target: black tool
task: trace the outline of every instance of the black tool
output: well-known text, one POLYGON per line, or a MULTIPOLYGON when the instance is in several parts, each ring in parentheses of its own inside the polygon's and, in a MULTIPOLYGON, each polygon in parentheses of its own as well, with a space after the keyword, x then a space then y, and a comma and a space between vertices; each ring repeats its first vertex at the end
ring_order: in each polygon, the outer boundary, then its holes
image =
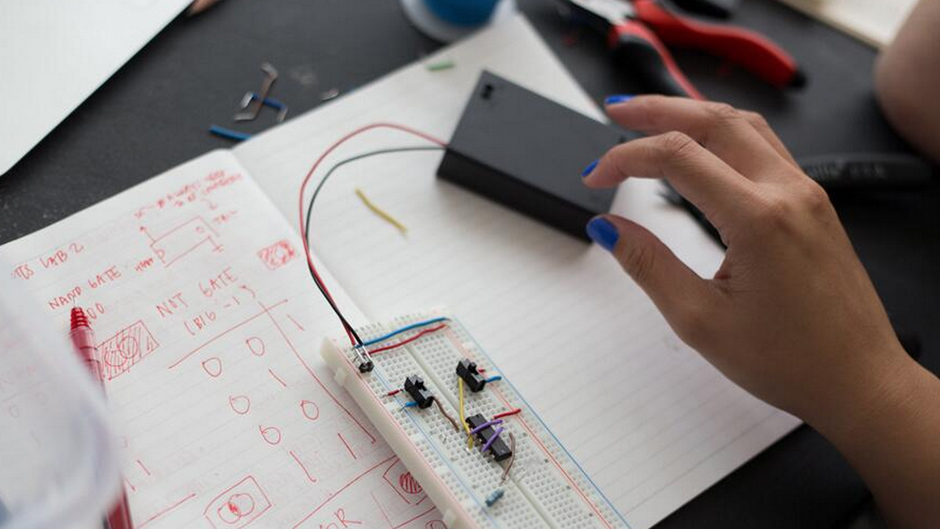
POLYGON ((923 159, 913 155, 888 153, 851 153, 849 154, 833 154, 800 158, 798 162, 804 172, 829 192, 847 190, 891 189, 898 190, 923 188, 932 182, 933 168, 923 159))
POLYGON ((672 0, 671 3, 686 11, 711 17, 725 19, 729 18, 738 7, 740 0, 672 0))
POLYGON ((561 0, 561 6, 575 22, 580 22, 605 35, 615 58, 621 66, 635 75, 649 92, 705 99, 679 69, 666 46, 696 48, 721 57, 744 68, 771 85, 780 88, 804 86, 806 79, 796 62, 788 53, 762 35, 746 29, 725 25, 702 22, 672 12, 654 0, 561 0))
MULTIPOLYGON (((916 191, 932 184, 934 170, 931 165, 921 158, 912 155, 889 153, 854 153, 845 154, 821 155, 801 158, 797 161, 803 171, 831 195, 839 193, 894 190, 899 191, 916 191)), ((722 244, 720 235, 698 208, 675 191, 669 184, 665 183, 666 188, 662 194, 665 199, 672 203, 686 208, 699 224, 717 241, 722 244)))

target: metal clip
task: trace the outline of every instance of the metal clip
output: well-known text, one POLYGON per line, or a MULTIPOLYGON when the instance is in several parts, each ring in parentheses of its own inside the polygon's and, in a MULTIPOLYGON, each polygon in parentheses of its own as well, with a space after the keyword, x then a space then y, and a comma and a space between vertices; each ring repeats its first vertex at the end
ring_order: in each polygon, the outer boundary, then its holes
POLYGON ((278 75, 276 69, 269 63, 262 63, 261 68, 266 76, 258 93, 257 99, 249 100, 249 105, 251 108, 239 113, 234 116, 234 121, 250 121, 256 119, 272 86, 278 75))

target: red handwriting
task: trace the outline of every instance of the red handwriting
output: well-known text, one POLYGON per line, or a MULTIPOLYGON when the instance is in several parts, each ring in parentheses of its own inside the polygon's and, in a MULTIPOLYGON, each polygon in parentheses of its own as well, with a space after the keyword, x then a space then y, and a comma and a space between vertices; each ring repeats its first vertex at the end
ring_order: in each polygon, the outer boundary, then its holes
POLYGON ((245 342, 252 354, 259 357, 264 355, 266 351, 265 343, 261 338, 255 337, 249 337, 245 342))
POLYGON ((305 466, 298 457, 293 451, 289 451, 289 454, 294 460, 304 473, 307 479, 312 483, 316 483, 317 479, 313 476, 310 473, 305 466))
POLYGON ((237 396, 233 396, 229 398, 229 403, 232 409, 236 414, 243 415, 247 414, 250 410, 251 404, 250 398, 244 395, 237 396))
MULTIPOLYGON (((63 265, 67 262, 74 256, 84 251, 85 247, 81 243, 73 242, 61 248, 58 248, 47 254, 39 255, 33 264, 38 264, 43 269, 57 268, 63 265)), ((34 276, 36 272, 29 262, 22 262, 13 269, 12 277, 27 280, 34 276)))
POLYGON ((228 524, 233 524, 238 523, 241 519, 250 515, 254 512, 255 506, 254 500, 250 495, 242 493, 238 493, 232 495, 217 511, 218 517, 228 524))
MULTIPOLYGON (((256 300, 257 296, 254 290, 244 284, 238 285, 239 291, 243 296, 247 294, 252 300, 256 300)), ((222 306, 225 308, 229 308, 233 306, 237 306, 242 304, 241 299, 238 295, 231 295, 231 302, 226 303, 222 306)))
MULTIPOLYGON (((437 509, 433 506, 428 509, 413 516, 397 524, 393 523, 377 498, 374 493, 370 493, 370 495, 388 525, 388 529, 400 529, 407 526, 413 522, 431 513, 437 509)), ((425 529, 448 529, 438 519, 437 522, 441 525, 430 525, 436 520, 432 520, 425 525, 425 529)))
POLYGON ((201 179, 187 183, 176 189, 160 196, 139 208, 134 214, 136 219, 142 219, 149 213, 168 209, 181 208, 204 199, 216 191, 242 180, 242 175, 238 173, 228 173, 223 170, 218 170, 210 173, 201 179))
POLYGON ((223 225, 234 219, 238 212, 235 210, 231 210, 226 212, 219 214, 212 218, 212 222, 218 225, 223 225))
POLYGON ((203 513, 204 517, 214 529, 224 528, 235 529, 242 529, 258 518, 272 507, 270 500, 253 476, 249 475, 217 496, 208 504, 203 513))
POLYGON ((301 331, 305 331, 304 327, 295 319, 290 315, 285 316, 301 331))
POLYGON ((276 374, 269 367, 268 371, 271 376, 281 385, 286 388, 287 384, 276 374))
POLYGON ((308 520, 314 516, 325 506, 338 496, 351 487, 364 477, 380 467, 397 458, 393 456, 379 462, 373 466, 356 476, 337 491, 331 494, 320 504, 291 527, 291 529, 296 529, 302 525, 308 520))
POLYGON ((88 284, 91 289, 95 289, 100 287, 105 284, 109 283, 121 278, 121 274, 116 265, 108 268, 87 281, 88 284))
POLYGON ((204 179, 208 184, 205 190, 205 194, 208 195, 217 190, 228 186, 243 179, 240 173, 227 173, 223 170, 219 170, 211 173, 204 179))
POLYGON ((251 299, 256 301, 257 297, 257 296, 254 290, 250 288, 246 285, 240 285, 239 288, 245 292, 246 292, 251 295, 251 299))
POLYGON ((405 472, 399 476, 398 482, 401 489, 410 494, 415 495, 421 494, 423 490, 420 484, 412 475, 410 472, 405 472))
POLYGON ((238 278, 231 272, 231 268, 227 267, 216 276, 204 281, 199 281, 198 286, 201 293, 205 296, 211 298, 218 292, 238 281, 238 278))
POLYGON ((168 268, 200 247, 206 245, 210 246, 212 251, 217 253, 223 251, 223 246, 216 241, 218 234, 202 217, 198 216, 184 222, 156 237, 150 234, 148 230, 142 226, 139 230, 150 239, 150 247, 164 266, 168 268))
POLYGON ((157 512, 153 515, 142 522, 138 525, 135 524, 136 529, 141 529, 151 522, 165 515, 171 511, 177 508, 184 503, 194 498, 197 494, 192 493, 163 509, 157 512))
POLYGON ((103 362, 102 370, 106 380, 111 380, 126 372, 134 365, 138 363, 157 349, 159 345, 143 321, 139 320, 130 326, 120 331, 100 344, 99 349, 103 362))
POLYGON ((50 254, 39 256, 38 260, 42 267, 46 269, 58 267, 67 262, 71 256, 79 254, 84 250, 84 246, 78 243, 73 242, 63 249, 58 249, 50 254))
POLYGON ((16 267, 11 275, 15 278, 19 278, 25 280, 29 279, 35 275, 35 273, 28 264, 24 263, 16 267))
POLYGON ((422 502, 427 496, 421 498, 414 504, 408 496, 421 494, 420 485, 412 478, 402 462, 396 458, 383 473, 382 477, 385 484, 407 505, 416 505, 422 502), (417 485, 418 492, 410 492, 416 488, 417 485), (398 479, 393 478, 397 473, 398 479), (408 478, 403 477, 408 474, 408 478))
POLYGON ((300 407, 303 415, 310 421, 315 421, 319 418, 320 412, 319 407, 314 402, 307 400, 302 400, 300 403, 300 407))
POLYGON ((337 398, 323 382, 316 373, 304 359, 271 311, 277 307, 287 303, 287 300, 282 300, 270 306, 259 303, 261 311, 230 327, 209 339, 197 347, 189 351, 167 366, 168 371, 174 369, 191 357, 237 329, 249 324, 259 318, 266 317, 284 341, 293 356, 304 370, 339 409, 343 411, 348 417, 374 445, 377 439, 349 409, 346 405, 337 398))
POLYGON ((136 460, 137 465, 142 469, 147 476, 151 476, 151 473, 148 468, 144 465, 140 459, 136 460))
POLYGON ((276 445, 280 443, 282 438, 281 432, 279 428, 273 426, 267 427, 259 426, 259 431, 266 442, 271 445, 276 445))
POLYGON ((189 304, 185 300, 180 292, 177 292, 176 294, 164 301, 159 302, 155 307, 155 308, 162 319, 167 317, 174 314, 174 311, 184 308, 188 308, 189 304))
POLYGON ((93 321, 106 312, 105 306, 101 302, 96 302, 83 308, 85 313, 89 320, 93 321))
MULTIPOLYGON (((263 306, 264 310, 231 327, 210 339, 198 347, 190 351, 168 366, 168 369, 173 369, 180 365, 184 361, 204 348, 233 331, 257 319, 268 315, 267 311, 271 309, 263 306)), ((283 300, 270 307, 272 308, 287 302, 287 300, 283 300)))
POLYGON ((222 362, 220 358, 216 357, 212 357, 207 359, 202 362, 202 366, 205 371, 210 377, 215 378, 219 377, 222 373, 222 362))
POLYGON ((140 261, 136 264, 134 269, 138 272, 142 272, 152 267, 155 262, 154 258, 150 257, 140 261))
POLYGON ((325 524, 320 524, 320 529, 344 529, 354 525, 361 525, 362 521, 351 520, 347 519, 344 509, 342 507, 333 513, 333 517, 335 517, 336 521, 325 524))
POLYGON ((294 259, 297 254, 292 245, 287 240, 281 240, 268 247, 261 249, 258 253, 259 259, 271 270, 275 270, 279 268, 294 259))
POLYGON ((186 330, 193 336, 204 330, 213 322, 217 320, 217 314, 213 311, 206 311, 198 315, 183 322, 186 330))
POLYGON ((347 450, 350 455, 354 460, 358 458, 357 457, 348 443, 341 433, 337 432, 337 435, 347 450))
POLYGON ((81 286, 76 286, 62 295, 56 296, 48 301, 47 302, 50 309, 55 310, 64 307, 71 309, 77 299, 81 296, 82 292, 81 286))

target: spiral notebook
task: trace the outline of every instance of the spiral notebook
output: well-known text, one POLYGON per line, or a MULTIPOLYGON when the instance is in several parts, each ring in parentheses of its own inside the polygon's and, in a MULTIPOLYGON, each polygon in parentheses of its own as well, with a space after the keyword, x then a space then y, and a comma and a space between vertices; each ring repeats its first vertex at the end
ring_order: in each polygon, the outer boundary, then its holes
MULTIPOLYGON (((234 148, 206 154, 45 229, 0 248, 0 256, 64 334, 73 302, 88 310, 104 356, 111 411, 118 429, 125 484, 137 528, 280 528, 357 527, 441 529, 440 515, 348 396, 331 380, 317 352, 324 337, 342 335, 342 329, 311 283, 298 234, 298 189, 309 167, 332 141, 372 121, 397 122, 447 139, 480 72, 484 67, 594 118, 603 117, 521 15, 426 59, 454 61, 456 68, 436 72, 416 63, 234 148)), ((419 152, 362 160, 335 172, 312 214, 310 239, 327 285, 354 324, 386 319, 407 312, 446 304, 465 324, 635 529, 650 527, 794 428, 798 420, 747 395, 680 342, 647 298, 604 252, 435 178, 440 152, 419 152), (354 192, 357 187, 409 228, 405 235, 367 209, 354 192)), ((619 190, 614 210, 649 226, 698 272, 713 273, 722 258, 722 252, 685 213, 660 199, 656 182, 631 182, 619 190)), ((376 130, 356 137, 327 159, 334 161, 369 149, 420 145, 421 141, 392 130, 376 130)))

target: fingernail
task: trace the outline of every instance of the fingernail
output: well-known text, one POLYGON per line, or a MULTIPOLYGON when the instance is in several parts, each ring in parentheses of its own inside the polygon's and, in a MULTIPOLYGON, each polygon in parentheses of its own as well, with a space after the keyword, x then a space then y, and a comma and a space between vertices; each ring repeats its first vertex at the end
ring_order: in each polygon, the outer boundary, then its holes
POLYGON ((582 178, 587 176, 595 169, 599 162, 599 159, 592 162, 583 170, 581 174, 582 178))
POLYGON ((612 105, 624 102, 631 100, 635 96, 631 95, 622 94, 624 95, 614 95, 608 96, 605 100, 605 105, 612 105))
POLYGON ((606 219, 602 217, 594 217, 587 225, 586 229, 587 233, 591 239, 602 247, 609 251, 613 251, 619 238, 619 233, 614 225, 606 219))

